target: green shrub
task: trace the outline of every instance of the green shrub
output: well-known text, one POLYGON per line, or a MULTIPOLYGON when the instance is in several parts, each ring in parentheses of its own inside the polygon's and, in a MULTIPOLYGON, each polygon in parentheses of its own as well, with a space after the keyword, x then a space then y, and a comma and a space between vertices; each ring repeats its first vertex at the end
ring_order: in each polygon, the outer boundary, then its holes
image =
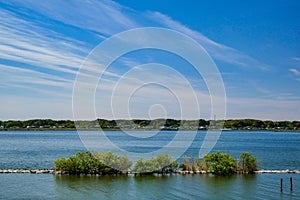
POLYGON ((132 171, 140 173, 154 173, 152 172, 164 173, 168 171, 171 171, 178 167, 178 165, 176 161, 172 160, 170 156, 166 154, 162 154, 164 155, 156 155, 158 156, 149 160, 139 159, 135 164, 132 171))
POLYGON ((131 164, 131 163, 126 156, 117 156, 111 152, 103 153, 100 152, 95 154, 95 156, 89 151, 85 152, 77 152, 75 156, 70 156, 66 159, 62 157, 54 162, 55 166, 55 170, 60 171, 64 173, 80 175, 78 174, 97 174, 118 173, 121 171, 127 171, 131 164), (109 163, 109 159, 112 159, 109 163))
POLYGON ((209 167, 210 172, 217 175, 228 175, 236 173, 237 168, 237 164, 234 157, 231 156, 227 153, 222 153, 219 151, 216 152, 211 154, 209 154, 204 157, 205 159, 205 161, 209 167))
POLYGON ((242 173, 255 173, 253 172, 257 170, 257 160, 251 153, 247 152, 243 152, 240 156, 239 165, 239 167, 242 173))
POLYGON ((108 151, 110 152, 96 152, 94 155, 97 160, 114 169, 121 171, 128 171, 128 170, 132 164, 132 163, 128 158, 127 156, 118 156, 112 152, 108 151))

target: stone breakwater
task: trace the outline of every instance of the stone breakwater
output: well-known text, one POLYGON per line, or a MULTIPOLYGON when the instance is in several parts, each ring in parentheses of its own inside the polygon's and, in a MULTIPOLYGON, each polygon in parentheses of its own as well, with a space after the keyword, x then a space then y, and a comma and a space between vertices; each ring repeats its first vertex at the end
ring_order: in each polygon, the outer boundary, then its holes
MULTIPOLYGON (((62 172, 60 171, 56 171, 53 169, 0 169, 0 174, 3 173, 7 173, 5 174, 12 173, 18 173, 37 174, 62 174, 62 172)), ((254 172, 258 174, 263 173, 271 173, 275 174, 286 173, 300 174, 300 170, 288 170, 290 169, 282 170, 268 170, 262 169, 254 172)), ((206 174, 210 172, 202 171, 189 171, 177 170, 172 172, 167 172, 164 174, 169 174, 173 173, 178 174, 206 174)), ((127 172, 124 174, 137 174, 139 173, 131 172, 127 172)))
POLYGON ((255 171, 255 173, 273 173, 277 174, 282 173, 292 173, 296 174, 300 173, 300 170, 291 170, 287 169, 285 170, 266 170, 262 169, 262 170, 255 171))
POLYGON ((58 173, 58 172, 52 169, 0 169, 0 173, 22 173, 37 174, 54 174, 58 173))

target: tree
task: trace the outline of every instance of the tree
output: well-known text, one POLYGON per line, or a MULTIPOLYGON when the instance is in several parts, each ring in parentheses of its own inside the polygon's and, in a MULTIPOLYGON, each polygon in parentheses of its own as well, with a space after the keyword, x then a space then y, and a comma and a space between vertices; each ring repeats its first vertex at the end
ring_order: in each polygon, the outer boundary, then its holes
POLYGON ((77 157, 75 156, 71 156, 67 159, 66 166, 66 170, 64 170, 70 174, 74 174, 78 175, 81 174, 80 163, 77 157))
POLYGON ((157 155, 157 157, 153 159, 154 163, 156 161, 158 166, 158 170, 165 171, 168 167, 169 169, 170 165, 174 162, 173 161, 170 157, 169 155, 165 154, 161 155, 157 155))
POLYGON ((150 160, 138 159, 133 168, 134 173, 135 172, 142 173, 154 173, 158 168, 158 163, 153 159, 150 160))
POLYGON ((65 158, 61 158, 57 160, 56 159, 54 163, 55 167, 55 170, 58 171, 65 171, 66 170, 66 166, 67 160, 65 158))
POLYGON ((256 128, 265 128, 266 127, 264 122, 259 120, 254 120, 253 125, 252 126, 256 128))
POLYGON ((97 165, 93 156, 91 152, 89 151, 85 151, 87 152, 77 152, 76 157, 76 158, 78 161, 79 166, 78 166, 80 173, 86 174, 93 173, 96 171, 96 165, 97 165))
POLYGON ((117 169, 121 171, 125 171, 129 170, 130 166, 131 168, 132 163, 133 162, 129 160, 127 156, 120 156, 118 160, 119 160, 118 164, 118 168, 117 169))
POLYGON ((231 156, 227 153, 222 153, 219 151, 216 152, 211 154, 209 154, 204 157, 207 164, 206 165, 210 167, 209 169, 211 173, 218 175, 228 175, 236 173, 237 165, 234 157, 231 156))
POLYGON ((184 156, 183 159, 183 163, 181 164, 181 168, 184 170, 190 171, 192 168, 192 160, 191 162, 192 158, 188 156, 184 156))
POLYGON ((57 160, 54 162, 55 166, 55 169, 64 173, 80 175, 81 174, 100 174, 115 173, 119 173, 121 169, 122 170, 124 171, 126 170, 130 167, 131 163, 126 156, 117 156, 111 152, 103 153, 106 159, 111 158, 113 158, 113 163, 108 163, 113 165, 110 166, 94 157, 94 155, 89 151, 86 152, 77 152, 75 156, 69 156, 66 160, 65 158, 61 158, 57 160), (112 169, 112 166, 116 167, 112 169))
POLYGON ((240 170, 241 168, 242 173, 255 173, 253 172, 257 170, 257 160, 254 156, 253 157, 251 153, 247 152, 243 152, 240 156, 239 165, 240 170))
POLYGON ((198 124, 200 128, 201 126, 205 127, 209 125, 209 122, 203 119, 201 119, 199 120, 199 124, 198 124))
POLYGON ((128 158, 127 156, 119 156, 115 154, 114 153, 109 151, 110 152, 97 152, 94 154, 95 158, 103 163, 108 166, 116 170, 123 171, 127 171, 130 167, 132 164, 132 163, 128 158))
POLYGON ((193 171, 196 171, 201 169, 202 171, 201 166, 201 160, 198 158, 194 160, 192 168, 193 171))
POLYGON ((5 123, 4 124, 4 128, 18 128, 23 127, 23 123, 20 121, 14 121, 10 120, 5 123))
POLYGON ((166 154, 162 154, 164 155, 156 155, 158 156, 149 160, 139 159, 135 164, 132 171, 140 173, 155 173, 153 172, 163 173, 165 172, 174 170, 178 165, 176 161, 172 160, 170 156, 166 154))

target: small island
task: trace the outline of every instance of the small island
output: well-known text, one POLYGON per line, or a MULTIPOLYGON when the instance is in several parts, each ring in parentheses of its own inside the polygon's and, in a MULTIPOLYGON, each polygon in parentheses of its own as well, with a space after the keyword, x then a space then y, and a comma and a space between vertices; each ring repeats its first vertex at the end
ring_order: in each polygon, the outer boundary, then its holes
POLYGON ((188 173, 199 174, 205 174, 210 173, 216 175, 222 175, 245 174, 254 173, 257 169, 257 160, 251 153, 247 152, 242 153, 238 161, 232 156, 227 153, 222 153, 219 151, 206 155, 202 160, 198 158, 194 159, 185 157, 182 164, 180 164, 170 158, 170 156, 166 154, 157 156, 149 160, 139 159, 132 167, 132 163, 127 156, 119 156, 111 152, 95 152, 87 151, 85 152, 79 152, 75 155, 67 158, 61 158, 55 161, 55 171, 57 174, 80 175, 106 175, 129 174, 139 175, 162 174, 166 174, 179 173, 184 174, 188 173))

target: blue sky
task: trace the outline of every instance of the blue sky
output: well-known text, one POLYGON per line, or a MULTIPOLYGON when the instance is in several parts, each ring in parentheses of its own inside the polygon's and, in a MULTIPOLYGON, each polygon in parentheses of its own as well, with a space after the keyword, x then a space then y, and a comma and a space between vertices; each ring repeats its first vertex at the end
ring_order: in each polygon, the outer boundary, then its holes
MULTIPOLYGON (((154 27, 168 28, 185 34, 192 38, 205 48, 216 64, 224 81, 227 98, 227 118, 251 118, 281 120, 300 120, 300 21, 300 1, 257 1, 183 1, 165 0, 139 1, 135 0, 103 1, 90 0, 86 1, 72 1, 55 0, 47 2, 43 1, 17 0, 13 1, 0 1, 0 92, 1 97, 0 120, 40 118, 72 119, 72 98, 73 86, 77 73, 85 59, 98 44, 113 35, 133 28, 154 27)), ((210 100, 207 88, 202 78, 195 75, 195 71, 183 60, 165 52, 145 50, 131 53, 114 62, 104 77, 96 93, 96 113, 99 118, 115 118, 110 112, 110 97, 115 84, 124 79, 124 74, 137 66, 154 62, 170 66, 189 80, 200 101, 200 116, 207 119, 211 118, 210 100)), ((178 118, 180 114, 180 106, 172 94, 163 88, 153 85, 146 87, 134 96, 129 107, 130 116, 136 118, 174 117, 178 118)), ((161 84, 172 84, 177 92, 187 97, 183 91, 188 91, 179 75, 169 76, 170 71, 162 70, 158 72, 157 67, 140 69, 144 71, 137 78, 144 80, 151 77, 157 81, 165 80, 161 84)), ((128 101, 120 91, 114 109, 121 105, 120 101, 128 101)), ((138 82, 123 81, 122 91, 138 82)), ((187 99, 183 107, 194 111, 194 109, 187 99)), ((119 113, 118 118, 127 118, 126 113, 119 113)), ((195 116, 184 116, 189 119, 195 116)))

